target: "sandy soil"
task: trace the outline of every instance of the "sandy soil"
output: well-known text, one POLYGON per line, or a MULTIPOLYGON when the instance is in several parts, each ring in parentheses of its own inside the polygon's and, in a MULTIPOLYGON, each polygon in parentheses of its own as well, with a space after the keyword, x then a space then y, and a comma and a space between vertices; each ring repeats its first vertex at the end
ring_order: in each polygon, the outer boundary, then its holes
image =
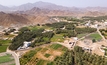
POLYGON ((62 52, 55 50, 47 50, 43 55, 42 52, 38 52, 36 55, 36 57, 41 59, 53 61, 54 60, 56 56, 60 56, 62 53, 62 52), (51 55, 51 56, 47 58, 44 56, 46 53, 51 55))
POLYGON ((86 44, 82 41, 78 41, 76 45, 82 47, 90 48, 92 50, 92 54, 94 54, 94 53, 98 55, 104 56, 104 52, 102 52, 100 48, 101 46, 101 45, 105 44, 103 45, 107 44, 107 43, 103 41, 101 42, 91 43, 87 45, 88 44, 86 44))

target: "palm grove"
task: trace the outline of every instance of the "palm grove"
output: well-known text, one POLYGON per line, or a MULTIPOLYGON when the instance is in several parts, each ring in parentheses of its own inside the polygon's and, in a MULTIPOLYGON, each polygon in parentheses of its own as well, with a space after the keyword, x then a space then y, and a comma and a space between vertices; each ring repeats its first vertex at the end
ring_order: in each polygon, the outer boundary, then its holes
MULTIPOLYGON (((39 46, 44 44, 48 44, 51 43, 51 39, 57 34, 59 34, 63 35, 64 38, 76 37, 77 35, 82 34, 96 32, 97 30, 98 29, 87 27, 80 28, 76 26, 78 26, 78 23, 74 23, 62 22, 58 22, 56 23, 49 24, 51 23, 49 23, 42 25, 42 28, 37 29, 33 29, 35 30, 28 28, 30 27, 24 27, 19 30, 20 31, 18 35, 19 36, 17 36, 12 40, 12 44, 8 47, 10 48, 8 49, 15 50, 19 47, 22 46, 24 41, 33 41, 31 45, 29 46, 34 47, 39 46), (44 26, 51 27, 52 29, 52 31, 43 32, 45 31, 45 30, 44 26)), ((104 57, 93 54, 93 55, 90 53, 84 51, 84 49, 83 51, 81 47, 75 46, 73 50, 67 50, 62 56, 58 57, 55 58, 54 61, 48 63, 47 65, 107 65, 107 59, 104 57)), ((29 59, 32 58, 35 53, 34 51, 30 56, 27 56, 29 59)))
POLYGON ((22 46, 24 41, 32 41, 33 39, 32 45, 31 43, 31 47, 40 46, 38 45, 46 44, 51 42, 51 38, 55 35, 58 34, 62 34, 64 38, 65 37, 70 37, 68 38, 73 37, 74 37, 78 35, 78 34, 91 33, 96 31, 96 29, 94 28, 86 27, 82 28, 78 28, 75 26, 79 25, 77 23, 73 23, 61 22, 56 22, 58 23, 49 24, 41 25, 44 26, 52 27, 54 29, 51 31, 43 32, 46 30, 43 28, 41 28, 33 30, 28 28, 29 27, 24 27, 19 30, 20 31, 18 35, 19 36, 17 36, 12 40, 12 44, 8 47, 10 48, 8 49, 15 50, 19 47, 22 46))
POLYGON ((100 56, 99 56, 95 54, 91 55, 90 53, 84 51, 84 49, 83 51, 81 47, 76 46, 75 45, 74 50, 69 51, 69 50, 65 52, 62 56, 58 57, 54 60, 55 61, 48 64, 47 65, 51 64, 56 65, 107 65, 107 58, 100 56))

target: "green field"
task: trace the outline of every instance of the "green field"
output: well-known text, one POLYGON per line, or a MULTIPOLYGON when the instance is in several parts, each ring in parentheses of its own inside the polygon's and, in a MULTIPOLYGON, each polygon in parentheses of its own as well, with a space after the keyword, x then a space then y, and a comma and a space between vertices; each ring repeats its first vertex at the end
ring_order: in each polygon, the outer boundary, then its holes
POLYGON ((64 40, 63 35, 61 34, 55 34, 51 39, 52 42, 63 42, 64 40))
POLYGON ((35 26, 31 27, 28 27, 29 29, 35 31, 33 30, 37 30, 41 27, 39 26, 35 26))
POLYGON ((49 47, 56 50, 57 50, 57 49, 62 47, 62 45, 58 44, 53 44, 49 47))
POLYGON ((86 34, 78 34, 77 37, 79 38, 83 38, 81 37, 88 35, 86 34))
POLYGON ((0 54, 2 52, 6 52, 6 50, 8 46, 9 45, 2 45, 4 46, 0 46, 0 54))
POLYGON ((54 28, 46 26, 42 26, 42 28, 49 30, 54 30, 54 28))
POLYGON ((98 33, 94 33, 89 36, 91 39, 94 39, 98 41, 102 39, 102 38, 98 33))
POLYGON ((4 56, 1 56, 0 59, 0 63, 2 63, 9 62, 14 60, 15 59, 11 58, 12 56, 8 54, 4 56))
POLYGON ((29 30, 36 30, 41 28, 49 30, 54 30, 54 28, 46 26, 32 26, 34 27, 31 26, 27 28, 31 29, 29 30))
POLYGON ((11 41, 12 40, 0 40, 0 45, 1 43, 0 49, 0 53, 3 52, 5 52, 8 46, 10 45, 11 41))
POLYGON ((11 41, 12 40, 0 40, 0 44, 5 45, 10 45, 11 41))

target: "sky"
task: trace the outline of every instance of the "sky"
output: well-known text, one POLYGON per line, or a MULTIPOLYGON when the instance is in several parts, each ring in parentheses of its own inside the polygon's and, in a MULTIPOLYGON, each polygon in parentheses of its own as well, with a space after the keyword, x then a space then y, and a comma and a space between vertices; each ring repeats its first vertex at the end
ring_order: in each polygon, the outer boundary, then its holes
POLYGON ((103 7, 107 7, 107 0, 0 0, 0 4, 6 6, 17 6, 28 3, 34 3, 40 1, 47 2, 59 5, 70 7, 100 7, 98 6, 103 7))

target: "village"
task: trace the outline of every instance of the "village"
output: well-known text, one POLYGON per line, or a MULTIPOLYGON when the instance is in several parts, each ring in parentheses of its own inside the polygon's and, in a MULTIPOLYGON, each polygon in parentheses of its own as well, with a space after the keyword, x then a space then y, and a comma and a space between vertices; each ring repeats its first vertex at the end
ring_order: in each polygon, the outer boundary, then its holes
MULTIPOLYGON (((86 34, 82 34, 78 36, 74 37, 67 38, 63 37, 61 39, 63 38, 63 42, 60 42, 60 38, 56 40, 58 41, 53 42, 52 41, 49 45, 51 44, 56 43, 61 45, 64 46, 70 50, 72 50, 75 46, 79 46, 83 48, 82 49, 86 52, 88 52, 92 54, 96 54, 98 55, 107 57, 106 53, 107 45, 107 41, 100 31, 100 29, 106 29, 107 25, 107 22, 106 21, 100 22, 97 21, 92 24, 90 20, 88 22, 87 20, 85 24, 81 24, 76 27, 84 28, 82 27, 88 27, 97 29, 97 31, 92 33, 87 34, 86 32, 86 34)), ((17 61, 18 61, 20 57, 21 59, 21 56, 30 50, 35 49, 36 47, 34 48, 30 47, 32 43, 33 41, 34 43, 34 40, 30 41, 28 41, 24 40, 23 44, 14 51, 9 51, 11 50, 7 49, 7 52, 15 52, 16 57, 17 55, 17 61)), ((13 38, 14 38, 19 35, 17 34, 20 32, 18 28, 15 29, 14 27, 9 27, 11 28, 6 28, 1 31, 0 32, 0 39, 3 40, 13 40, 13 38)), ((43 34, 49 32, 54 32, 54 30, 48 28, 46 29, 42 32, 43 34)), ((72 23, 72 21, 62 20, 61 20, 57 18, 53 18, 54 20, 58 22, 60 21, 69 22, 67 23, 72 23)), ((45 45, 41 45, 40 47, 47 45, 46 46, 49 44, 47 44, 43 44, 45 45)), ((44 27, 41 25, 39 26, 37 27, 44 27)), ((64 30, 65 30, 65 27, 61 28, 64 30)))

